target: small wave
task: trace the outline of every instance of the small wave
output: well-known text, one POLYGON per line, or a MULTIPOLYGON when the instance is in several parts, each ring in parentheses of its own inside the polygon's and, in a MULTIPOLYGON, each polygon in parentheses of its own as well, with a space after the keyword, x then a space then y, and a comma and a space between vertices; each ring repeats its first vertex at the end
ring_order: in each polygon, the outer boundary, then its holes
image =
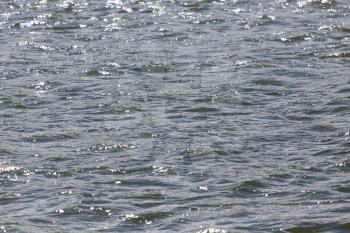
POLYGON ((171 213, 169 212, 149 212, 151 213, 135 214, 128 214, 124 216, 125 221, 129 221, 136 224, 150 224, 155 221, 165 218, 171 215, 171 213))

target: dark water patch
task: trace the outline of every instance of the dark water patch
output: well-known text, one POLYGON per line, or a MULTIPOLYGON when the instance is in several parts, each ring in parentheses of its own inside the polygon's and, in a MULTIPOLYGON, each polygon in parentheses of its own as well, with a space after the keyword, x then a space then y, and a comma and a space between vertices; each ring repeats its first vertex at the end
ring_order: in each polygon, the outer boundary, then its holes
POLYGON ((12 153, 10 151, 3 148, 0 148, 0 156, 4 156, 9 155, 12 153))
POLYGON ((349 110, 349 106, 345 105, 346 106, 340 106, 334 107, 331 111, 331 112, 336 114, 337 113, 345 113, 349 110))
POLYGON ((294 179, 294 176, 290 174, 286 173, 275 173, 277 174, 273 174, 269 176, 269 179, 274 181, 281 182, 289 182, 289 181, 294 179))
POLYGON ((350 193, 350 187, 348 186, 339 186, 335 189, 339 192, 344 193, 350 193))
MULTIPOLYGON (((238 111, 240 112, 222 112, 215 114, 217 115, 226 117, 224 116, 232 116, 247 115, 251 115, 251 113, 249 112, 244 112, 238 111)), ((213 115, 215 115, 214 113, 213 115)))
POLYGON ((328 109, 326 108, 310 108, 312 107, 305 109, 303 112, 308 115, 320 115, 328 111, 328 109))
POLYGON ((319 132, 328 132, 328 133, 337 131, 337 128, 335 128, 329 125, 317 124, 318 125, 313 125, 307 128, 307 130, 309 130, 319 132))
POLYGON ((55 162, 63 162, 72 160, 72 158, 69 158, 61 156, 57 156, 53 157, 49 157, 45 159, 46 161, 55 162))
POLYGON ((188 112, 203 113, 214 112, 218 111, 218 109, 210 107, 206 107, 202 106, 204 107, 194 108, 192 108, 184 111, 188 112))
MULTIPOLYGON (((243 152, 243 150, 238 148, 237 149, 223 150, 214 150, 214 154, 215 153, 219 155, 226 156, 230 156, 230 157, 234 155, 242 154, 243 152)), ((237 157, 237 162, 242 163, 246 163, 249 161, 241 157, 239 157, 238 159, 237 157)))
POLYGON ((350 93, 350 88, 343 88, 339 90, 338 89, 337 93, 350 93))
POLYGON ((317 224, 313 223, 307 223, 300 225, 302 226, 294 227, 286 229, 288 231, 286 232, 297 233, 316 232, 314 233, 321 232, 347 232, 345 231, 349 230, 349 223, 344 223, 333 222, 329 223, 323 223, 317 224))
POLYGON ((254 82, 256 85, 269 86, 283 86, 284 84, 283 82, 279 80, 265 79, 261 79, 257 80, 254 82))
POLYGON ((54 221, 46 218, 31 218, 27 220, 31 222, 31 223, 43 225, 50 225, 55 223, 54 221))
POLYGON ((314 182, 322 181, 326 181, 330 179, 325 176, 316 176, 320 174, 321 173, 318 173, 307 175, 307 173, 302 174, 304 175, 298 175, 292 183, 293 184, 302 186, 306 186, 312 184, 314 182))
POLYGON ((163 194, 159 193, 144 193, 141 195, 135 195, 127 197, 125 198, 129 199, 133 199, 136 198, 134 199, 145 200, 150 200, 148 201, 155 200, 164 200, 168 197, 163 194))
POLYGON ((333 154, 335 151, 334 149, 325 149, 320 151, 319 151, 312 154, 310 155, 313 156, 324 156, 333 154))
POLYGON ((57 33, 65 33, 73 31, 77 29, 80 29, 80 26, 78 25, 74 25, 71 24, 67 25, 57 25, 50 28, 52 30, 57 33))
POLYGON ((254 196, 261 195, 262 193, 262 189, 266 188, 267 187, 266 184, 261 181, 257 180, 247 180, 249 181, 245 181, 238 185, 233 188, 233 193, 239 196, 244 197, 248 197, 252 195, 254 196))
POLYGON ((176 188, 178 185, 171 184, 160 181, 159 181, 152 176, 149 177, 149 179, 144 178, 144 174, 143 177, 138 179, 121 179, 121 183, 126 186, 129 187, 141 187, 141 186, 145 187, 145 185, 148 187, 167 187, 176 188))
POLYGON ((205 192, 201 194, 200 194, 197 192, 193 192, 190 197, 189 195, 188 197, 181 199, 177 199, 176 201, 172 201, 175 203, 181 205, 177 208, 183 209, 185 207, 181 206, 183 205, 186 203, 197 203, 196 205, 192 204, 191 206, 193 209, 196 208, 198 209, 205 208, 215 207, 216 205, 215 204, 211 204, 205 201, 206 200, 208 200, 212 198, 215 198, 215 194, 210 194, 210 192, 205 192))
POLYGON ((339 224, 337 228, 341 229, 342 230, 346 231, 350 230, 350 223, 343 223, 339 224))

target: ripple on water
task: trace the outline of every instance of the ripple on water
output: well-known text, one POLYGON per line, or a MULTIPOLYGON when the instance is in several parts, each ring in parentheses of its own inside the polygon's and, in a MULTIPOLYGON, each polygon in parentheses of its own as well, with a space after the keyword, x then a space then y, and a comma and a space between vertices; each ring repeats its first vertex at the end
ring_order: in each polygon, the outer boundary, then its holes
POLYGON ((88 69, 90 70, 86 70, 85 72, 87 76, 107 76, 111 75, 111 73, 107 71, 94 69, 88 69))
POLYGON ((285 85, 285 82, 281 81, 281 80, 265 79, 259 79, 253 82, 257 85, 268 86, 281 86, 285 85))
POLYGON ((43 143, 52 142, 63 141, 67 141, 72 139, 76 139, 78 135, 73 134, 57 133, 58 134, 46 135, 31 135, 23 138, 23 141, 33 143, 43 143))
POLYGON ((128 214, 122 217, 125 219, 125 220, 135 224, 150 224, 155 221, 160 220, 164 218, 166 218, 172 215, 172 213, 170 212, 148 212, 150 213, 136 214, 128 214))
POLYGON ((139 111, 140 111, 142 110, 136 107, 132 107, 126 108, 127 107, 118 106, 114 105, 112 109, 112 113, 117 114, 129 113, 139 111))
POLYGON ((253 195, 254 196, 260 195, 263 193, 262 189, 267 188, 267 185, 263 182, 259 180, 248 180, 241 183, 233 188, 234 194, 243 197, 248 197, 253 195))
POLYGON ((346 58, 350 57, 350 52, 337 52, 335 53, 329 54, 322 57, 320 58, 346 58))
POLYGON ((309 34, 305 34, 301 35, 295 35, 287 37, 283 37, 279 39, 283 42, 294 42, 307 41, 312 40, 312 36, 309 34))
MULTIPOLYGON (((103 144, 98 144, 94 145, 87 149, 86 150, 87 151, 105 153, 111 153, 126 150, 131 150, 136 148, 138 147, 134 144, 109 144, 101 143, 103 144)), ((83 151, 85 151, 84 150, 80 150, 83 151)))
POLYGON ((149 63, 139 66, 137 66, 132 69, 133 71, 149 73, 167 73, 173 71, 169 65, 161 63, 153 62, 149 62, 149 63))
POLYGON ((210 2, 200 1, 196 2, 181 2, 181 6, 185 8, 187 10, 193 12, 202 12, 210 9, 208 4, 210 4, 210 2))

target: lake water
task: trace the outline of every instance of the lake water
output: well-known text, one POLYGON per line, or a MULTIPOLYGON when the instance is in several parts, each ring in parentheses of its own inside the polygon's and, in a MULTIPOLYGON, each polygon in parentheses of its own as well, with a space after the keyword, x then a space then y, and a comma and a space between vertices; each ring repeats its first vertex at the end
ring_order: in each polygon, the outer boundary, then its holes
POLYGON ((221 232, 350 232, 350 2, 346 0, 273 0, 189 1, 167 0, 0 0, 0 232, 221 232))

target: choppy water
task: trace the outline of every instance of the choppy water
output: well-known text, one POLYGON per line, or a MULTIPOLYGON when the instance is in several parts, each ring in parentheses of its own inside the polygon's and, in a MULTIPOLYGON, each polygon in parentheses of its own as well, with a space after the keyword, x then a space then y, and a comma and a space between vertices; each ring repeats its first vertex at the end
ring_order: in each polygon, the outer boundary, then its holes
POLYGON ((203 1, 81 0, 1 0, 0 8, 0 232, 296 232, 350 232, 350 226, 350 22, 350 2, 346 0, 264 0, 203 1))

